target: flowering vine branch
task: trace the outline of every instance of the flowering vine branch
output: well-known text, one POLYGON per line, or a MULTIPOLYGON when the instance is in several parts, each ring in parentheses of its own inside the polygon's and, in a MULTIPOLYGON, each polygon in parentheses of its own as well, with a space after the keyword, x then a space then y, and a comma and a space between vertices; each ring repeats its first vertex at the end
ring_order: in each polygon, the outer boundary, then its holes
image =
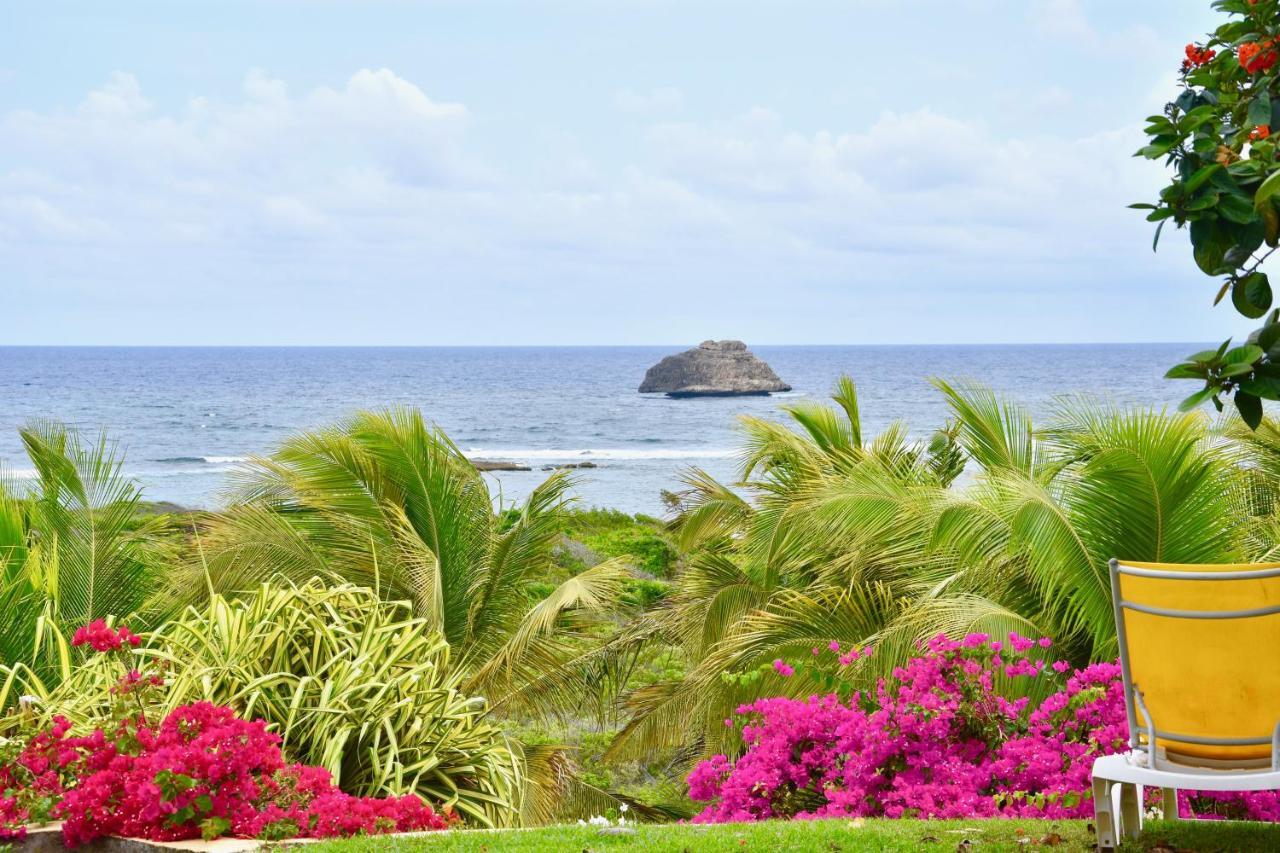
POLYGON ((1187 44, 1180 68, 1181 91, 1160 115, 1148 116, 1148 142, 1136 155, 1163 161, 1174 170, 1171 182, 1160 191, 1157 202, 1130 205, 1148 211, 1147 220, 1158 223, 1152 248, 1157 245, 1164 225, 1170 220, 1189 231, 1195 263, 1207 275, 1222 279, 1214 305, 1230 294, 1232 306, 1244 317, 1264 320, 1243 345, 1232 347, 1230 339, 1217 348, 1194 354, 1168 371, 1167 377, 1200 380, 1205 387, 1183 400, 1181 408, 1188 411, 1209 400, 1221 411, 1224 397, 1232 397, 1243 420, 1255 429, 1262 420, 1262 399, 1280 400, 1280 310, 1273 310, 1273 291, 1263 265, 1280 244, 1280 162, 1271 129, 1280 127, 1280 0, 1214 0, 1214 8, 1230 16, 1203 44, 1187 44))

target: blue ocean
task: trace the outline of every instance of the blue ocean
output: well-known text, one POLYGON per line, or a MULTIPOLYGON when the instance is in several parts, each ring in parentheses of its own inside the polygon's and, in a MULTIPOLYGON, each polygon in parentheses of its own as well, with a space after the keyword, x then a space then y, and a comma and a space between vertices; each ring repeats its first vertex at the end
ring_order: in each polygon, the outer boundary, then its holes
POLYGON ((57 419, 95 435, 104 430, 125 455, 125 470, 144 486, 147 499, 213 509, 223 502, 227 475, 251 455, 265 453, 294 431, 330 423, 356 410, 417 406, 473 458, 515 461, 533 469, 486 475, 504 502, 519 499, 555 465, 590 461, 598 467, 581 471, 576 493, 580 504, 659 514, 662 490, 678 489, 680 472, 694 465, 728 480, 734 476, 737 416, 781 417, 778 407, 803 398, 824 398, 840 375, 851 375, 859 390, 865 429, 874 432, 901 418, 922 438, 945 421, 945 406, 927 378, 977 379, 1047 415, 1057 397, 1079 391, 1105 395, 1119 403, 1171 408, 1195 386, 1163 379, 1162 374, 1177 359, 1203 347, 1193 344, 1137 344, 1129 345, 945 346, 752 346, 794 390, 769 397, 675 399, 636 393, 647 366, 686 346, 534 348, 174 348, 0 347, 0 467, 17 480, 31 475, 16 429, 32 419, 57 419))

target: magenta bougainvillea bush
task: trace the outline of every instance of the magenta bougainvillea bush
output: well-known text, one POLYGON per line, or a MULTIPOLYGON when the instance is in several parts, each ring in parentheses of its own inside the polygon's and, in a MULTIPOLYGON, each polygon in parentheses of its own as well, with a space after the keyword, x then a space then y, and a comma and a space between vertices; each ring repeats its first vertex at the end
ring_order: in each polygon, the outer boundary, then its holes
MULTIPOLYGON (((1064 662, 1048 662, 1049 641, 1010 635, 1006 642, 975 633, 957 642, 940 636, 927 643, 920 654, 869 693, 841 691, 806 699, 766 698, 740 707, 725 725, 740 727, 745 751, 736 761, 719 754, 699 764, 688 778, 692 799, 708 804, 695 820, 703 822, 847 816, 945 818, 996 817, 1080 818, 1092 815, 1090 768, 1094 757, 1125 750, 1128 734, 1119 666, 1101 662, 1076 671, 1064 662), (1022 698, 1008 699, 998 687, 1010 684, 1022 698), (1033 706, 1025 695, 1047 696, 1033 706)), ((1280 796, 1271 791, 1251 793, 1180 792, 1180 815, 1280 821, 1280 796)), ((815 647, 813 660, 790 662, 780 659, 771 664, 777 674, 789 678, 799 666, 815 668, 829 653, 815 647)), ((834 640, 829 647, 833 667, 846 668, 869 651, 844 652, 834 640)))
MULTIPOLYGON (((0 838, 22 837, 26 824, 61 819, 64 843, 73 847, 110 834, 166 841, 227 836, 276 840, 299 837, 314 838, 445 828, 454 823, 454 815, 438 813, 416 796, 380 798, 351 796, 337 789, 326 769, 287 762, 282 754, 280 736, 268 731, 264 722, 239 719, 232 709, 203 702, 180 706, 154 724, 148 720, 146 693, 164 688, 162 678, 129 670, 111 690, 122 710, 110 726, 75 736, 67 719, 56 715, 51 726, 11 749, 0 766, 0 838)), ((135 644, 132 632, 95 623, 77 632, 73 642, 110 655, 135 644)))

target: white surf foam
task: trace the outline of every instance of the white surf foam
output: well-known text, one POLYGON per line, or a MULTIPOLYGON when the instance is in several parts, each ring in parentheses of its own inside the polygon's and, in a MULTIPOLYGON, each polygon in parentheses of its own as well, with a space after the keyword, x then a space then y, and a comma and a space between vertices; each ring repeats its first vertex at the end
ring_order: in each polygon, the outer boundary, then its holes
POLYGON ((474 459, 534 460, 656 460, 701 459, 729 458, 735 455, 736 451, 729 449, 705 448, 679 448, 645 449, 623 448, 552 449, 544 448, 486 448, 472 447, 464 450, 466 457, 474 459))

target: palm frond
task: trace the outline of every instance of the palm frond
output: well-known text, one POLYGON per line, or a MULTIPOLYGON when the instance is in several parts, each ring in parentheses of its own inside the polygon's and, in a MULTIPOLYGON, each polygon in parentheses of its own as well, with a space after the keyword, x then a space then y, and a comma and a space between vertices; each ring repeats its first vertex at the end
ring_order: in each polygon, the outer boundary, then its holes
POLYGON ((959 429, 958 440, 968 454, 986 470, 1004 469, 1029 474, 1033 472, 1036 463, 1031 416, 1021 406, 1000 399, 990 388, 973 383, 951 383, 941 379, 935 379, 931 382, 942 392, 951 409, 954 420, 959 429))

